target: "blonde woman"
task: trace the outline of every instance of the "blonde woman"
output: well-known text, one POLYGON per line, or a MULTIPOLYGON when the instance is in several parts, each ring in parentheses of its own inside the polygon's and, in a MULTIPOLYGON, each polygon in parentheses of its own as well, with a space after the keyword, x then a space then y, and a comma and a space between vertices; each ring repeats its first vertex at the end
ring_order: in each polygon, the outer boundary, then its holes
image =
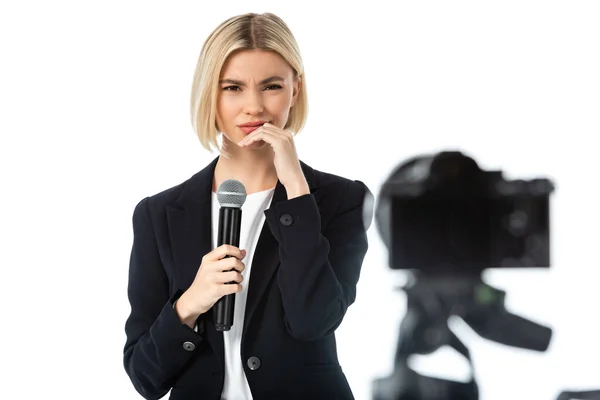
POLYGON ((136 390, 146 399, 159 399, 171 390, 170 399, 353 399, 353 395, 338 360, 334 333, 354 299, 362 263, 368 247, 366 232, 373 212, 362 208, 371 191, 361 182, 318 171, 299 160, 294 144, 294 136, 304 125, 307 113, 306 82, 298 45, 286 24, 278 17, 270 13, 238 15, 224 22, 206 39, 196 67, 191 98, 192 125, 206 150, 218 149, 219 156, 185 182, 140 201, 133 212, 133 239, 127 295, 132 309, 125 326, 124 366, 136 390), (215 244, 219 207, 215 191, 226 178, 241 181, 246 189, 239 247, 215 244), (235 293, 234 325, 225 332, 216 330, 211 308, 222 296, 235 293))

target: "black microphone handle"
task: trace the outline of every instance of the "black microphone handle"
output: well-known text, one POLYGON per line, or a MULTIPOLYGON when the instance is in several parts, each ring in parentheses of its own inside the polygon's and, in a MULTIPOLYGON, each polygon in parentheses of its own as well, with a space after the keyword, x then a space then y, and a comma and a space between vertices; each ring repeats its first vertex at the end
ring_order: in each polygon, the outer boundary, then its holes
MULTIPOLYGON (((221 207, 219 211, 219 219, 217 243, 217 247, 226 244, 239 247, 242 211, 241 208, 225 207, 221 207)), ((217 331, 226 331, 230 330, 233 323, 235 300, 235 293, 222 296, 215 304, 213 310, 214 323, 217 331)), ((236 283, 232 281, 227 283, 236 283)))

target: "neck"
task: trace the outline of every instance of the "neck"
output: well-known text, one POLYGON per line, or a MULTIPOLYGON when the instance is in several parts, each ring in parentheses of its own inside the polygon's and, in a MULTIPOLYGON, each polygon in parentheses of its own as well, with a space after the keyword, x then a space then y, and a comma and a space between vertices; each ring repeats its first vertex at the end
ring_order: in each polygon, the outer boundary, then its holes
POLYGON ((276 170, 273 162, 274 154, 271 146, 265 143, 261 148, 240 148, 236 145, 223 146, 223 149, 226 154, 221 153, 219 158, 215 167, 213 182, 213 191, 216 192, 219 185, 226 179, 234 179, 243 183, 246 189, 247 194, 253 193, 273 188, 277 183, 278 179, 276 170))

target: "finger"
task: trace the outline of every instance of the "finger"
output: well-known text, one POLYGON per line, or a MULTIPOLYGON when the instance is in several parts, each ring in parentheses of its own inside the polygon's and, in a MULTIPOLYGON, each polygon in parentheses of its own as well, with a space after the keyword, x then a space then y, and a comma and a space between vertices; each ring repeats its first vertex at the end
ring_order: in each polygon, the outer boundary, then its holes
MULTIPOLYGON (((265 134, 269 134, 277 141, 281 144, 286 143, 293 144, 294 137, 292 133, 288 131, 283 130, 278 127, 272 125, 268 127, 264 127, 262 133, 265 134)), ((269 142, 273 145, 275 142, 269 142)))
POLYGON ((235 293, 241 292, 242 288, 241 284, 224 284, 219 286, 218 293, 222 296, 235 293))
POLYGON ((260 135, 264 132, 264 128, 262 127, 259 128, 251 133, 239 142, 238 145, 242 147, 246 144, 251 142, 255 138, 259 135, 260 135))
POLYGON ((267 123, 262 126, 265 131, 271 132, 277 136, 279 136, 286 139, 293 139, 294 135, 290 131, 283 129, 282 129, 277 126, 272 124, 267 123))
POLYGON ((280 132, 281 130, 273 125, 270 128, 263 125, 251 133, 239 142, 238 145, 242 146, 245 144, 251 144, 252 141, 257 141, 262 139, 265 133, 270 134, 273 138, 284 137, 280 132))
POLYGON ((230 257, 219 260, 215 263, 216 267, 216 270, 220 272, 234 270, 241 272, 246 268, 243 262, 233 257, 230 257))
POLYGON ((217 272, 232 271, 236 271, 241 272, 246 268, 243 262, 239 260, 234 257, 226 257, 226 258, 219 260, 213 262, 209 264, 211 266, 210 269, 217 272))
POLYGON ((261 140, 272 145, 276 143, 279 138, 272 132, 267 131, 263 130, 256 134, 251 137, 249 136, 242 141, 238 144, 242 147, 245 147, 250 145, 253 143, 261 140))
POLYGON ((263 131, 264 127, 264 126, 265 125, 261 126, 246 136, 237 144, 240 145, 240 146, 248 140, 258 134, 263 131))
POLYGON ((243 276, 238 272, 234 270, 235 271, 224 272, 215 274, 216 278, 215 283, 217 283, 221 284, 233 282, 240 283, 243 281, 243 276))
POLYGON ((241 260, 245 257, 245 250, 242 250, 235 246, 225 244, 216 248, 204 257, 207 257, 207 261, 217 261, 222 259, 228 256, 234 257, 241 260))
POLYGON ((267 130, 283 136, 293 136, 291 132, 287 130, 281 128, 273 124, 267 123, 266 123, 261 127, 265 130, 267 130))

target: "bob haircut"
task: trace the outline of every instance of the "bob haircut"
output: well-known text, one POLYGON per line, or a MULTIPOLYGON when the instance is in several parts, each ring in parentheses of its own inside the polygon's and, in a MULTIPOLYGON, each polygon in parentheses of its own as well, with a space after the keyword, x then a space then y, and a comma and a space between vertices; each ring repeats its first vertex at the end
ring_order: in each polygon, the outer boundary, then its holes
POLYGON ((253 12, 241 15, 235 16, 223 22, 212 32, 206 40, 199 56, 194 74, 191 96, 191 120, 193 128, 203 147, 212 152, 213 147, 220 150, 217 140, 219 132, 216 121, 216 113, 220 74, 223 66, 231 54, 237 51, 258 49, 277 53, 291 66, 296 79, 300 79, 298 96, 294 105, 290 110, 288 120, 283 128, 290 131, 295 135, 303 128, 306 122, 308 107, 303 64, 298 45, 291 31, 282 19, 271 13, 257 14, 253 12))

